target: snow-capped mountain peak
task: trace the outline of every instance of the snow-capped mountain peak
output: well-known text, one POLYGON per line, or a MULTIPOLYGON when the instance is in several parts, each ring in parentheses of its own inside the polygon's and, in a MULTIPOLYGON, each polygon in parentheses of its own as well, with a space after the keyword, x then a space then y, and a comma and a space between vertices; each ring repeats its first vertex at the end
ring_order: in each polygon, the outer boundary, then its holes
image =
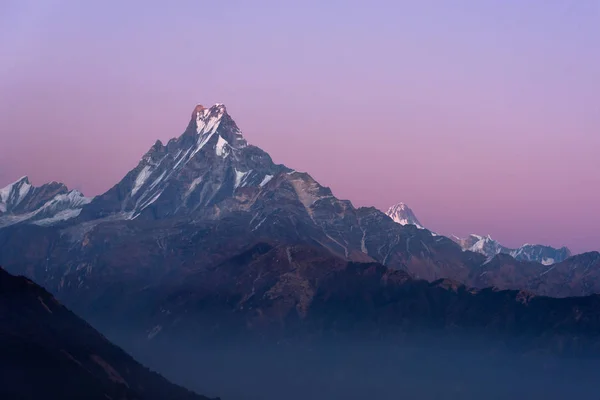
POLYGON ((207 143, 214 134, 218 134, 220 138, 220 151, 222 154, 225 145, 235 148, 242 148, 247 146, 247 142, 243 137, 240 130, 227 112, 226 106, 222 103, 218 103, 209 108, 207 108, 201 105, 197 105, 194 110, 193 115, 195 122, 196 133, 198 134, 198 142, 199 146, 207 143))
POLYGON ((211 132, 214 133, 218 127, 224 114, 226 113, 225 107, 214 106, 210 108, 207 108, 201 105, 197 105, 195 109, 196 126, 197 132, 200 135, 211 132))
MULTIPOLYGON (((516 249, 512 249, 504 246, 492 238, 491 235, 482 236, 477 234, 471 234, 463 238, 451 234, 449 238, 456 243, 465 251, 469 251, 482 254, 486 256, 488 261, 498 254, 508 254, 514 258, 521 261, 531 261, 549 265, 560 262, 571 256, 571 252, 568 248, 564 247, 557 249, 550 246, 526 244, 516 249)), ((425 229, 419 221, 412 210, 405 204, 401 202, 389 208, 386 214, 394 221, 402 225, 406 225, 411 224, 416 226, 420 229, 425 229)))
POLYGON ((161 218, 165 216, 197 210, 213 205, 225 198, 230 198, 242 188, 251 187, 262 187, 271 178, 288 169, 283 166, 274 164, 268 154, 256 147, 248 145, 237 125, 228 113, 224 104, 218 103, 209 108, 199 105, 194 107, 187 128, 181 136, 172 139, 165 145, 158 141, 144 156, 136 168, 132 170, 113 188, 94 200, 82 217, 91 218, 113 214, 119 214, 119 218, 136 219, 143 214, 149 218, 161 218))
POLYGON ((28 177, 24 176, 0 190, 0 227, 12 225, 23 222, 48 225, 56 222, 75 217, 80 213, 83 206, 89 203, 91 199, 87 198, 80 192, 76 190, 70 190, 63 184, 55 181, 36 187, 30 183, 28 177))
POLYGON ((1 189, 0 190, 0 213, 7 212, 16 207, 20 204, 30 191, 32 187, 27 176, 23 176, 23 177, 1 189))
POLYGON ((400 202, 390 207, 386 213, 391 219, 398 223, 402 225, 414 225, 420 229, 424 229, 423 225, 419 221, 413 211, 404 203, 400 202))
POLYGON ((551 265, 563 261, 572 255, 571 251, 567 247, 555 248, 549 246, 526 244, 510 253, 515 259, 530 261, 536 261, 546 265, 551 265))
POLYGON ((470 251, 482 254, 488 257, 489 260, 499 253, 508 254, 517 260, 538 262, 545 265, 549 265, 560 262, 571 256, 571 252, 568 248, 564 247, 557 249, 550 246, 526 244, 516 249, 505 247, 488 235, 484 237, 476 234, 470 234, 467 238, 462 238, 452 235, 449 237, 455 242, 461 246, 464 251, 470 251))
POLYGON ((470 238, 477 240, 471 246, 468 250, 486 255, 488 258, 500 253, 503 252, 504 248, 488 234, 488 235, 484 237, 477 235, 471 234, 470 238))

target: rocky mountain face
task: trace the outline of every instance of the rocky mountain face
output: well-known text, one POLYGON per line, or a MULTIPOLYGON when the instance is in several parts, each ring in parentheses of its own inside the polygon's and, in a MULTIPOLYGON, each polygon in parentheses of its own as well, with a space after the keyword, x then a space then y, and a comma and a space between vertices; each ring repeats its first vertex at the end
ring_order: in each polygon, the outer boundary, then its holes
POLYGON ((89 203, 91 199, 87 198, 77 190, 69 190, 63 183, 53 182, 36 187, 30 184, 29 180, 26 176, 0 190, 0 228, 24 222, 40 225, 52 225, 78 216, 83 206, 89 203))
POLYGON ((159 375, 145 368, 60 304, 45 290, 26 278, 12 276, 0 268, 0 368, 2 372, 0 379, 0 396, 5 399, 69 399, 74 398, 97 399, 206 399, 171 383, 159 375))

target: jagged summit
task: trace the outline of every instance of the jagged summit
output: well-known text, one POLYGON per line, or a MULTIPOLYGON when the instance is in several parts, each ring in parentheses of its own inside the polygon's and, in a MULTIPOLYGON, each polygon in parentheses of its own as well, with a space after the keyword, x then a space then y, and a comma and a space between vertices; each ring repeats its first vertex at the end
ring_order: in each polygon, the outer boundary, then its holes
POLYGON ((0 190, 0 213, 8 212, 12 209, 16 208, 24 199, 32 188, 33 186, 31 185, 27 176, 23 176, 14 182, 1 189, 0 190))
POLYGON ((196 106, 192 117, 196 119, 197 133, 200 134, 211 131, 213 127, 217 129, 220 122, 223 116, 226 115, 226 109, 224 105, 218 105, 216 104, 211 107, 207 108, 201 105, 196 106))
POLYGON ((6 195, 5 191, 9 191, 16 187, 20 187, 23 185, 31 185, 29 178, 27 175, 25 175, 16 180, 4 187, 4 188, 0 189, 0 201, 2 200, 2 196, 6 195))
POLYGON ((507 254, 520 261, 529 261, 538 262, 544 265, 551 265, 563 261, 572 255, 571 251, 565 247, 557 248, 536 244, 526 244, 516 249, 512 249, 504 246, 490 236, 492 235, 482 236, 475 234, 471 234, 465 238, 460 238, 454 235, 449 237, 466 251, 470 251, 482 254, 486 256, 490 259, 499 254, 507 254))
POLYGON ((196 117, 198 113, 200 113, 206 109, 206 107, 201 104, 197 104, 192 113, 192 118, 194 118, 196 117))
POLYGON ((0 190, 0 227, 7 226, 22 222, 29 222, 42 225, 50 224, 72 218, 78 215, 84 205, 92 201, 77 190, 70 190, 62 183, 54 181, 37 187, 32 185, 26 175, 0 190))
MULTIPOLYGON (((516 249, 505 247, 489 235, 483 236, 476 234, 471 234, 464 238, 461 238, 451 234, 449 238, 456 243, 465 251, 469 251, 485 255, 488 260, 499 254, 507 254, 520 261, 531 261, 540 263, 546 265, 551 265, 563 261, 572 255, 571 251, 565 247, 557 249, 550 246, 526 244, 516 249)), ((394 221, 402 225, 414 225, 420 229, 425 229, 419 221, 413 211, 404 203, 401 202, 389 208, 386 214, 394 221)))
POLYGON ((197 104, 194 109, 192 115, 193 118, 197 117, 198 113, 202 113, 208 110, 214 109, 219 110, 226 112, 226 106, 222 103, 215 103, 212 107, 207 107, 201 104, 197 104))
POLYGON ((413 211, 404 203, 400 202, 390 207, 386 213, 391 219, 398 223, 402 225, 414 225, 420 229, 424 229, 423 225, 419 221, 413 211))
POLYGON ((231 198, 238 189, 245 187, 261 187, 280 172, 289 170, 283 166, 274 164, 268 154, 256 147, 248 145, 236 123, 227 112, 226 106, 220 102, 208 108, 201 104, 194 107, 188 127, 180 137, 172 139, 165 145, 158 141, 152 147, 143 157, 137 167, 131 171, 114 187, 94 201, 83 216, 89 218, 118 213, 126 219, 137 219, 142 213, 149 218, 162 218, 166 216, 184 213, 214 205, 227 198, 231 198))
POLYGON ((20 177, 20 178, 12 183, 12 184, 25 183, 30 184, 30 181, 28 176, 27 175, 20 177))
POLYGON ((243 137, 240 130, 231 117, 227 112, 226 106, 222 103, 217 103, 208 108, 200 104, 195 107, 192 113, 191 119, 184 135, 198 135, 198 144, 207 142, 215 135, 221 138, 221 142, 220 147, 227 145, 228 147, 237 148, 242 148, 247 146, 247 142, 243 137))

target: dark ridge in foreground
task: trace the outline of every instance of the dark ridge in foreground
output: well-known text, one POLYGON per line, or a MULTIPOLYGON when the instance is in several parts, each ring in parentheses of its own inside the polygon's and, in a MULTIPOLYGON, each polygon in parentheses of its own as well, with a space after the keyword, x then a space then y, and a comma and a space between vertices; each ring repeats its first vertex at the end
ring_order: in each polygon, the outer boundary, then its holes
POLYGON ((169 382, 157 373, 152 372, 138 363, 121 349, 111 343, 99 333, 60 304, 45 290, 26 278, 12 276, 0 267, 0 372, 0 399, 153 399, 208 400, 169 382))

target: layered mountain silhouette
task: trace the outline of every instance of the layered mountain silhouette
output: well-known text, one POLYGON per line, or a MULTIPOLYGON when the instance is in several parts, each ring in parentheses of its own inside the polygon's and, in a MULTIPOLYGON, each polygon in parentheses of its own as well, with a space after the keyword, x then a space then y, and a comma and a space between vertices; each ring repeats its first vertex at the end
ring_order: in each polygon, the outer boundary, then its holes
POLYGON ((139 335, 132 340, 138 343, 171 342, 174 338, 184 341, 218 341, 228 337, 233 341, 250 338, 301 339, 308 337, 335 337, 356 336, 376 338, 420 336, 423 332, 443 334, 447 338, 473 334, 489 335, 493 340, 488 346, 528 353, 591 355, 600 351, 600 321, 595 315, 600 303, 600 295, 560 299, 537 296, 525 291, 502 291, 492 288, 474 290, 447 279, 430 282, 412 279, 406 272, 391 269, 377 263, 350 262, 318 247, 300 245, 292 246, 260 242, 251 246, 244 251, 207 268, 187 271, 185 278, 175 275, 166 278, 159 284, 144 287, 139 295, 144 301, 128 302, 131 293, 112 292, 121 305, 118 310, 110 309, 110 304, 105 304, 108 312, 104 317, 120 324, 132 324, 139 335))
POLYGON ((540 263, 547 266, 564 261, 572 255, 570 250, 566 247, 556 248, 550 246, 530 244, 526 244, 516 249, 512 249, 504 246, 489 236, 484 237, 479 235, 471 234, 466 238, 462 239, 455 236, 450 237, 465 250, 476 252, 486 255, 490 259, 499 254, 507 254, 520 261, 530 261, 540 263))
MULTIPOLYGON (((133 326, 149 340, 169 330, 168 324, 153 320, 156 314, 169 309, 174 319, 173 298, 185 303, 187 295, 201 296, 207 315, 221 316, 220 310, 233 310, 250 299, 257 302, 252 308, 262 310, 275 299, 287 298, 293 314, 301 326, 313 318, 320 290, 332 290, 315 283, 335 272, 334 265, 349 263, 353 272, 339 275, 340 285, 365 285, 358 266, 364 263, 380 272, 369 290, 385 292, 387 279, 407 280, 417 287, 429 288, 425 282, 451 282, 450 287, 482 289, 493 286, 497 290, 523 290, 533 294, 559 297, 588 295, 600 292, 600 253, 582 254, 551 265, 519 260, 502 252, 492 257, 464 249, 453 240, 421 228, 416 217, 402 225, 374 207, 355 208, 350 201, 337 199, 330 189, 321 185, 308 174, 274 163, 267 153, 247 143, 223 104, 208 108, 196 106, 184 134, 166 143, 156 142, 135 168, 107 192, 73 208, 71 218, 57 218, 42 224, 31 218, 5 225, 0 231, 0 262, 11 272, 25 275, 46 287, 68 306, 88 320, 116 319, 133 326), (255 254, 249 247, 261 243, 269 245, 268 255, 278 255, 271 266, 274 276, 286 275, 258 296, 256 290, 267 264, 256 268, 262 272, 251 273, 249 268, 223 273, 223 265, 232 265, 230 260, 255 254), (302 276, 302 265, 289 271, 286 265, 314 253, 319 254, 322 277, 302 276), (256 284, 244 284, 224 298, 210 289, 248 280, 256 284)), ((13 185, 10 196, 1 195, 6 215, 15 215, 24 200, 14 201, 21 189, 13 185)), ((256 326, 255 321, 247 321, 245 312, 235 311, 233 324, 256 326)), ((486 326, 484 312, 471 315, 473 326, 486 326)), ((181 313, 192 312, 199 299, 192 297, 190 306, 179 309, 181 313)), ((438 317, 446 311, 436 301, 430 305, 438 317)), ((470 295, 459 300, 476 304, 482 297, 470 295)), ((37 203, 45 204, 55 198, 49 194, 37 203)), ((488 301, 505 301, 493 294, 488 301)), ((28 207, 26 213, 35 213, 37 209, 28 207)))
POLYGON ((209 399, 170 383, 166 379, 142 366, 122 350, 111 343, 103 336, 60 304, 45 290, 26 278, 13 276, 0 268, 0 371, 0 398, 7 399, 166 399, 196 400, 209 399))

